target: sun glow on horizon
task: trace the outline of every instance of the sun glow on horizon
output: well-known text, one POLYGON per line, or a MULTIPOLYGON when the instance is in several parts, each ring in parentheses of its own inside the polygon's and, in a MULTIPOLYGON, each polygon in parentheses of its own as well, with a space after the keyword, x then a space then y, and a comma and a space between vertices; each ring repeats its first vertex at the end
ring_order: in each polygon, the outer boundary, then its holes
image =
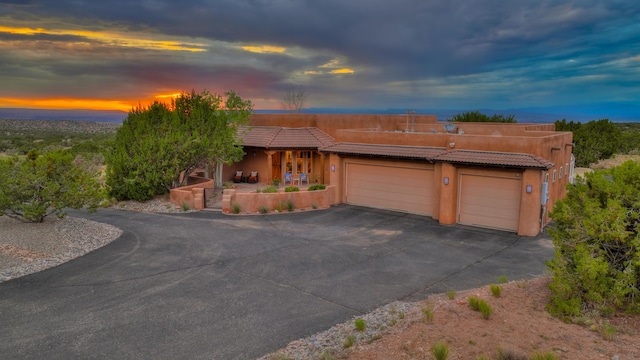
POLYGON ((22 99, 0 98, 0 107, 19 107, 30 108, 53 109, 65 109, 69 110, 74 109, 101 110, 118 110, 127 112, 139 105, 141 103, 137 101, 113 100, 87 99, 71 98, 33 99, 22 99))

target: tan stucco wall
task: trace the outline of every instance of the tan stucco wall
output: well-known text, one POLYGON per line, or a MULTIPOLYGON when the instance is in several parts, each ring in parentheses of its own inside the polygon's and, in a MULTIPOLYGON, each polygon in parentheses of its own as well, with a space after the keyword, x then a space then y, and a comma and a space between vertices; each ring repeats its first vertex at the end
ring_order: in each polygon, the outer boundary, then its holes
POLYGON ((204 178, 191 176, 191 178, 195 178, 198 183, 170 190, 170 203, 181 206, 186 203, 191 209, 198 210, 202 210, 204 207, 204 188, 214 188, 214 180, 204 178))
MULTIPOLYGON (((407 125, 411 128, 412 120, 411 116, 407 119, 407 114, 397 115, 365 114, 254 114, 249 118, 250 125, 257 126, 277 126, 294 128, 305 127, 315 127, 333 137, 338 129, 347 129, 368 128, 392 131, 405 129, 407 125)), ((438 121, 436 115, 415 115, 414 124, 434 124, 438 121)))
POLYGON ((335 194, 338 189, 334 186, 328 186, 323 190, 309 191, 287 192, 281 191, 277 193, 239 193, 233 189, 225 189, 223 197, 222 208, 223 212, 231 214, 234 204, 237 204, 240 208, 241 213, 258 213, 261 207, 266 207, 271 213, 280 206, 286 213, 287 209, 286 202, 292 201, 296 209, 312 209, 314 205, 318 208, 326 208, 337 203, 335 194))

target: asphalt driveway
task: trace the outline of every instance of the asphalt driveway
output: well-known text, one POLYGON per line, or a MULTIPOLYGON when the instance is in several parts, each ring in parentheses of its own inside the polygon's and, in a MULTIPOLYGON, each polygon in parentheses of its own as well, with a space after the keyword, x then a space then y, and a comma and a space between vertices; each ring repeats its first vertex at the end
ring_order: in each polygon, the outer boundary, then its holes
POLYGON ((457 226, 442 226, 430 219, 413 215, 342 205, 322 211, 262 216, 239 217, 207 212, 174 215, 137 213, 117 210, 101 210, 94 214, 78 213, 72 214, 115 225, 125 231, 121 237, 105 247, 55 268, 0 284, 0 353, 3 358, 59 359, 82 358, 155 359, 251 359, 276 350, 291 341, 321 331, 394 300, 420 300, 432 293, 465 289, 495 282, 498 276, 506 275, 511 281, 541 275, 545 268, 544 261, 552 257, 553 251, 550 241, 544 237, 522 238, 510 233, 457 226))

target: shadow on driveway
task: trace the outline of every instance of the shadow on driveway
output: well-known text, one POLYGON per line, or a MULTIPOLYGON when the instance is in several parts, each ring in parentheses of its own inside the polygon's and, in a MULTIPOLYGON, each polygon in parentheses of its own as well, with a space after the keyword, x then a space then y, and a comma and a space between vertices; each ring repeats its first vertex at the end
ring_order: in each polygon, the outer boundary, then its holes
POLYGON ((452 290, 458 291, 495 282, 500 275, 516 280, 542 275, 545 269, 544 261, 553 256, 551 241, 544 237, 523 238, 511 233, 458 226, 443 226, 426 217, 344 205, 321 211, 274 215, 237 217, 211 212, 180 214, 148 214, 106 209, 93 214, 72 212, 77 216, 115 225, 125 232, 113 243, 77 259, 51 269, 0 284, 0 353, 9 358, 74 358, 171 359, 180 358, 251 359, 276 350, 296 339, 318 332, 395 300, 421 300, 430 294, 452 290))

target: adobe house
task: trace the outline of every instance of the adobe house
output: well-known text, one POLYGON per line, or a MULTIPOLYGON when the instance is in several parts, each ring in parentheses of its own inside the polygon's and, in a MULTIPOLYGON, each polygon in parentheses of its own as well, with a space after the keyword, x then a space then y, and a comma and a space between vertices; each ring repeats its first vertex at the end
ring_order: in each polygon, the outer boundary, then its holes
POLYGON ((529 236, 536 236, 549 221, 548 212, 557 200, 563 197, 573 172, 572 151, 572 132, 555 132, 554 124, 454 123, 439 123, 434 115, 324 115, 302 114, 253 114, 249 126, 241 131, 246 155, 242 161, 223 168, 222 177, 229 182, 237 170, 258 171, 260 183, 270 183, 275 179, 283 181, 286 173, 291 173, 295 182, 303 172, 310 181, 331 185, 335 190, 334 203, 346 203, 418 214, 431 217, 443 224, 462 224, 506 230, 529 236))

